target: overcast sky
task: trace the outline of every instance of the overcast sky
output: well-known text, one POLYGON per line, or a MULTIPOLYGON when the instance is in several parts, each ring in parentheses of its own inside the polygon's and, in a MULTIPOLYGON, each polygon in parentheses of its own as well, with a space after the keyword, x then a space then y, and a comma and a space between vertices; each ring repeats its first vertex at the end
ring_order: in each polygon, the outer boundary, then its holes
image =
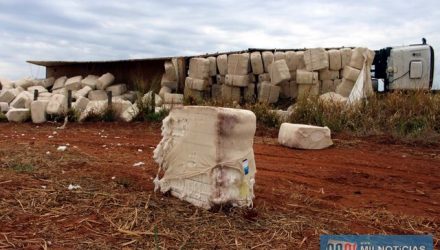
MULTIPOLYGON (((425 1, 356 1, 340 0, 326 1, 322 0, 312 1, 270 1, 266 0, 246 1, 206 1, 201 0, 191 1, 166 0, 158 1, 119 1, 101 0, 85 1, 40 0, 36 1, 14 0, 0 0, 0 75, 13 79, 29 76, 39 77, 44 76, 44 68, 28 65, 25 60, 105 60, 198 54, 210 52, 239 50, 251 47, 284 48, 359 46, 366 46, 372 49, 419 43, 424 36, 439 54, 440 52, 440 5, 437 0, 425 1)), ((436 60, 436 76, 440 75, 440 60, 436 60)), ((434 79, 440 86, 439 79, 434 79)))

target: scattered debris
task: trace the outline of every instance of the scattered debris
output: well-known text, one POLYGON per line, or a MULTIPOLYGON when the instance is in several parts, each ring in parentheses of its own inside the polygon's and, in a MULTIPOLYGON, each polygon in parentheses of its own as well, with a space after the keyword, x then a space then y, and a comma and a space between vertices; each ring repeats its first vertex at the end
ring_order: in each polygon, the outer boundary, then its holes
POLYGON ((69 183, 68 190, 74 190, 82 188, 80 187, 82 186, 78 185, 74 184, 76 185, 70 184, 69 183))
POLYGON ((134 167, 139 167, 145 165, 145 163, 143 162, 136 162, 138 163, 134 163, 133 166, 134 167))

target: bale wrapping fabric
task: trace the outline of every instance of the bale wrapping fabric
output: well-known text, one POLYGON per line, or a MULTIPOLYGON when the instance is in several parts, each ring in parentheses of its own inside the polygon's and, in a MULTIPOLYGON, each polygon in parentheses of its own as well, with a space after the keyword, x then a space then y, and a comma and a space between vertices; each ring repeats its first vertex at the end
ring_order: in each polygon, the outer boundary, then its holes
POLYGON ((249 85, 250 81, 250 79, 249 75, 233 75, 227 74, 225 77, 225 84, 231 86, 241 87, 245 87, 249 85))
POLYGON ((342 48, 344 49, 340 49, 341 57, 341 69, 342 69, 347 65, 349 65, 351 58, 352 53, 352 49, 348 48, 342 48))
POLYGON ((345 66, 343 73, 344 72, 343 78, 344 78, 351 81, 355 82, 359 76, 360 72, 360 70, 352 67, 350 66, 345 66))
POLYGON ((229 72, 227 72, 228 62, 228 58, 226 54, 221 55, 217 56, 217 67, 220 75, 225 75, 229 72))
POLYGON ((252 52, 250 55, 251 65, 253 74, 259 75, 264 73, 264 68, 262 59, 261 54, 260 52, 252 52))
POLYGON ((355 83, 355 82, 348 80, 344 78, 341 82, 336 88, 336 93, 341 95, 345 97, 347 97, 350 95, 351 91, 352 90, 355 83))
POLYGON ((330 50, 328 51, 329 63, 329 69, 332 70, 339 71, 342 67, 341 68, 342 62, 341 54, 340 50, 330 50))
POLYGON ((328 53, 322 48, 311 48, 313 49, 309 49, 304 52, 304 60, 307 72, 308 71, 313 71, 322 69, 330 67, 329 66, 328 53))
POLYGON ((250 71, 250 58, 249 53, 242 53, 240 54, 232 54, 228 55, 228 74, 233 75, 247 75, 250 71))
POLYGON ((207 89, 209 85, 208 80, 202 79, 197 79, 189 77, 186 77, 185 80, 185 87, 196 90, 203 91, 207 89))
POLYGON ((322 127, 300 124, 282 123, 280 128, 278 137, 278 141, 281 145, 286 146, 291 148, 308 149, 323 149, 333 145, 331 138, 331 130, 327 127, 322 127))
POLYGON ((216 76, 217 74, 217 68, 216 57, 208 57, 207 59, 209 60, 210 64, 210 76, 213 77, 211 76, 216 76))
POLYGON ((163 137, 153 153, 153 158, 160 167, 159 172, 164 171, 163 177, 159 180, 159 175, 154 179, 155 189, 165 193, 170 191, 172 195, 191 203, 196 206, 208 209, 215 205, 230 203, 235 206, 251 206, 254 197, 253 188, 256 169, 253 150, 253 139, 256 128, 256 116, 249 110, 201 106, 187 106, 173 109, 163 121, 162 132, 163 137))
POLYGON ((311 72, 304 70, 297 70, 296 77, 296 82, 299 84, 311 84, 311 85, 315 84, 319 81, 318 72, 311 72))
POLYGON ((290 80, 291 76, 285 60, 281 59, 273 62, 270 67, 270 73, 271 83, 275 85, 277 85, 281 83, 282 82, 290 80))
POLYGON ((262 56, 264 68, 264 70, 267 74, 269 71, 269 69, 270 63, 271 65, 274 60, 274 56, 272 52, 268 51, 264 51, 263 53, 262 51, 262 56))
POLYGON ((204 58, 192 58, 190 59, 189 68, 189 77, 196 79, 204 79, 208 80, 210 73, 210 63, 208 59, 204 58))
POLYGON ((269 83, 270 82, 262 82, 264 83, 260 83, 258 87, 258 100, 259 102, 272 103, 276 103, 278 100, 279 99, 280 87, 269 83))

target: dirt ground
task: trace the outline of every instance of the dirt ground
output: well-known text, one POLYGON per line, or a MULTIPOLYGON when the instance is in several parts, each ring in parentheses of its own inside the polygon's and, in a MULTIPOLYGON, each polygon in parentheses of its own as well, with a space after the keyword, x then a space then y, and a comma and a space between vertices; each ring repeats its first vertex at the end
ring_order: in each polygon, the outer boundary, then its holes
POLYGON ((160 124, 138 123, 100 123, 68 124, 65 130, 55 129, 61 124, 49 123, 43 125, 2 123, 0 129, 0 248, 58 249, 63 248, 100 249, 116 248, 227 249, 319 249, 319 234, 339 233, 360 234, 433 234, 435 247, 439 248, 440 214, 440 148, 407 146, 390 142, 387 138, 353 138, 338 134, 331 148, 317 151, 295 150, 277 145, 274 131, 258 131, 254 146, 257 168, 254 209, 221 208, 215 211, 204 211, 173 197, 153 192, 152 181, 157 171, 157 166, 152 159, 152 152, 160 140, 160 124), (68 145, 65 152, 56 151, 59 145, 68 145), (69 184, 80 185, 78 189, 68 190, 69 184), (141 166, 132 166, 141 161, 141 166))

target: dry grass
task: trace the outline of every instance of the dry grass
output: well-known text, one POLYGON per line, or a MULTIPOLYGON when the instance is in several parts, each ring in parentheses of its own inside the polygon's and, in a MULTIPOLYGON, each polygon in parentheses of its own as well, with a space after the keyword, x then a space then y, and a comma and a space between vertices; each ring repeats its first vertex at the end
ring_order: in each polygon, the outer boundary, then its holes
POLYGON ((440 228, 436 221, 430 218, 413 217, 376 209, 346 210, 306 195, 303 187, 298 185, 290 198, 290 203, 283 207, 267 206, 263 203, 253 209, 221 208, 215 211, 205 211, 177 199, 137 187, 133 179, 118 179, 111 181, 102 177, 100 171, 82 171, 94 158, 73 150, 58 154, 46 155, 29 147, 28 150, 5 151, 0 149, 1 165, 0 220, 2 224, 0 231, 0 248, 18 248, 37 247, 45 249, 54 248, 104 249, 125 247, 147 249, 229 249, 233 248, 266 249, 296 249, 300 247, 307 249, 316 249, 319 243, 319 234, 365 232, 391 234, 434 234, 437 245, 440 228), (34 166, 30 171, 17 171, 12 167, 18 164, 34 166), (79 184, 82 188, 77 190, 67 190, 69 183, 79 184))

